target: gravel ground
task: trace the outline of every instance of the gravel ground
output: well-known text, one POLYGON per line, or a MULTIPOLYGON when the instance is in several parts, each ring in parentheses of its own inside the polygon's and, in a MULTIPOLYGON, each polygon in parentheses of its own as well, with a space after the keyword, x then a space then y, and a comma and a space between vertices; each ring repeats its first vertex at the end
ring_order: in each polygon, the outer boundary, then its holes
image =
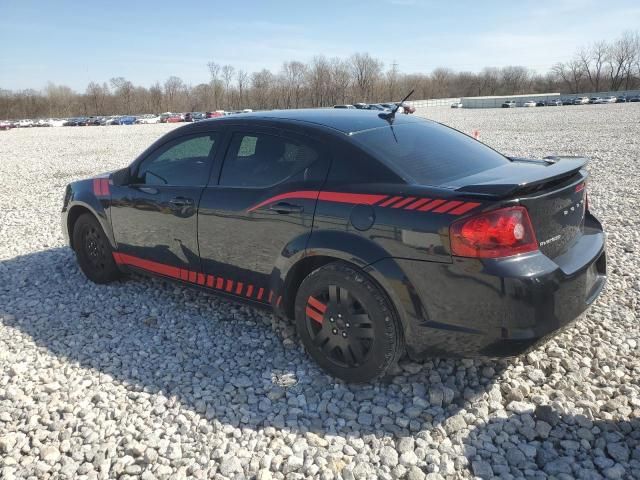
POLYGON ((501 110, 432 109, 420 112, 468 133, 479 128, 481 140, 508 154, 538 156, 556 153, 591 156, 590 206, 603 221, 608 231, 609 281, 605 291, 585 316, 556 338, 522 358, 508 361, 435 359, 421 364, 402 362, 396 376, 387 383, 358 386, 343 385, 322 374, 301 350, 292 328, 259 311, 164 282, 136 277, 108 286, 94 286, 82 276, 60 233, 59 210, 66 182, 125 165, 139 152, 172 125, 27 129, 0 133, 0 478, 288 478, 406 478, 413 479, 470 478, 640 478, 639 292, 640 190, 640 104, 501 110))

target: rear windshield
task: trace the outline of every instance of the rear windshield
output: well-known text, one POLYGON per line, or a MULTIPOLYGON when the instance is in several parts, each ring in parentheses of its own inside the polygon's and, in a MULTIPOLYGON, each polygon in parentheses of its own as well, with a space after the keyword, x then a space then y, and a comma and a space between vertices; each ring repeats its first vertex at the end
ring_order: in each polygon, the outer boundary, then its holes
POLYGON ((411 180, 416 183, 430 185, 443 185, 450 181, 497 167, 509 162, 507 158, 479 142, 457 131, 433 122, 424 121, 397 125, 362 131, 352 136, 353 140, 361 146, 369 153, 398 172, 407 180, 411 180))

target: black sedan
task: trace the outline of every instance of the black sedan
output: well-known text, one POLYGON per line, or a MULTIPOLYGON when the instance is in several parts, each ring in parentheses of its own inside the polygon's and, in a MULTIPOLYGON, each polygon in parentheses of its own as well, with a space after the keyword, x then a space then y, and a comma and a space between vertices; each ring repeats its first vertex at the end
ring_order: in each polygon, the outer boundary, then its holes
POLYGON ((504 356, 520 354, 574 320, 597 298, 606 280, 606 260, 603 227, 587 208, 586 174, 584 158, 552 157, 540 160, 508 158, 466 135, 432 121, 410 116, 364 110, 323 109, 259 112, 192 123, 165 134, 124 169, 67 186, 62 211, 62 226, 84 274, 95 283, 108 283, 131 271, 153 275, 269 309, 296 322, 298 334, 311 356, 329 373, 347 381, 365 382, 385 375, 405 351, 413 360, 435 355, 504 356))
POLYGON ((86 126, 87 124, 88 119, 85 117, 73 117, 64 122, 63 126, 86 126))

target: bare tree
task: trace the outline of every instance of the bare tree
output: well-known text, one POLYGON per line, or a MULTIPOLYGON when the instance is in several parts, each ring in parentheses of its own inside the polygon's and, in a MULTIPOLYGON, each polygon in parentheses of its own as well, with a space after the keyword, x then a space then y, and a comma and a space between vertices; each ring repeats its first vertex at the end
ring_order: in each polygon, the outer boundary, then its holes
POLYGON ((350 59, 353 78, 362 102, 368 102, 372 96, 373 88, 374 84, 378 81, 381 75, 383 64, 379 61, 372 57, 367 53, 355 53, 350 59))
POLYGON ((609 48, 605 41, 595 42, 589 49, 583 48, 578 54, 577 60, 582 64, 582 67, 591 85, 592 90, 596 92, 601 90, 602 72, 606 60, 609 54, 609 48))
POLYGON ((180 93, 184 88, 184 83, 181 78, 175 76, 171 76, 165 81, 164 86, 164 90, 166 109, 169 111, 173 111, 177 110, 177 98, 180 93))
POLYGON ((238 86, 239 108, 243 108, 244 103, 245 99, 245 91, 247 87, 248 81, 248 74, 242 70, 238 70, 236 77, 237 84, 238 86))
POLYGON ((231 108, 232 102, 231 93, 230 87, 233 80, 234 75, 235 71, 234 67, 230 65, 224 65, 222 68, 222 77, 224 84, 224 89, 223 108, 231 108))

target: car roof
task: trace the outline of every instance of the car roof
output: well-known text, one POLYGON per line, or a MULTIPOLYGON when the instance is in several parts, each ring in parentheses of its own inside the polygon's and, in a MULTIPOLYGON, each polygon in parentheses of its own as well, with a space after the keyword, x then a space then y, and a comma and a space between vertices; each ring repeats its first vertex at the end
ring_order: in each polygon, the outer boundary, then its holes
MULTIPOLYGON (((353 109, 318 108, 320 109, 299 109, 263 111, 246 113, 206 120, 199 123, 210 122, 241 123, 250 120, 262 121, 266 120, 300 122, 326 127, 339 131, 345 134, 349 134, 371 129, 389 126, 389 122, 380 115, 381 111, 353 109)), ((402 114, 396 114, 393 123, 395 125, 428 121, 426 119, 402 114)))

